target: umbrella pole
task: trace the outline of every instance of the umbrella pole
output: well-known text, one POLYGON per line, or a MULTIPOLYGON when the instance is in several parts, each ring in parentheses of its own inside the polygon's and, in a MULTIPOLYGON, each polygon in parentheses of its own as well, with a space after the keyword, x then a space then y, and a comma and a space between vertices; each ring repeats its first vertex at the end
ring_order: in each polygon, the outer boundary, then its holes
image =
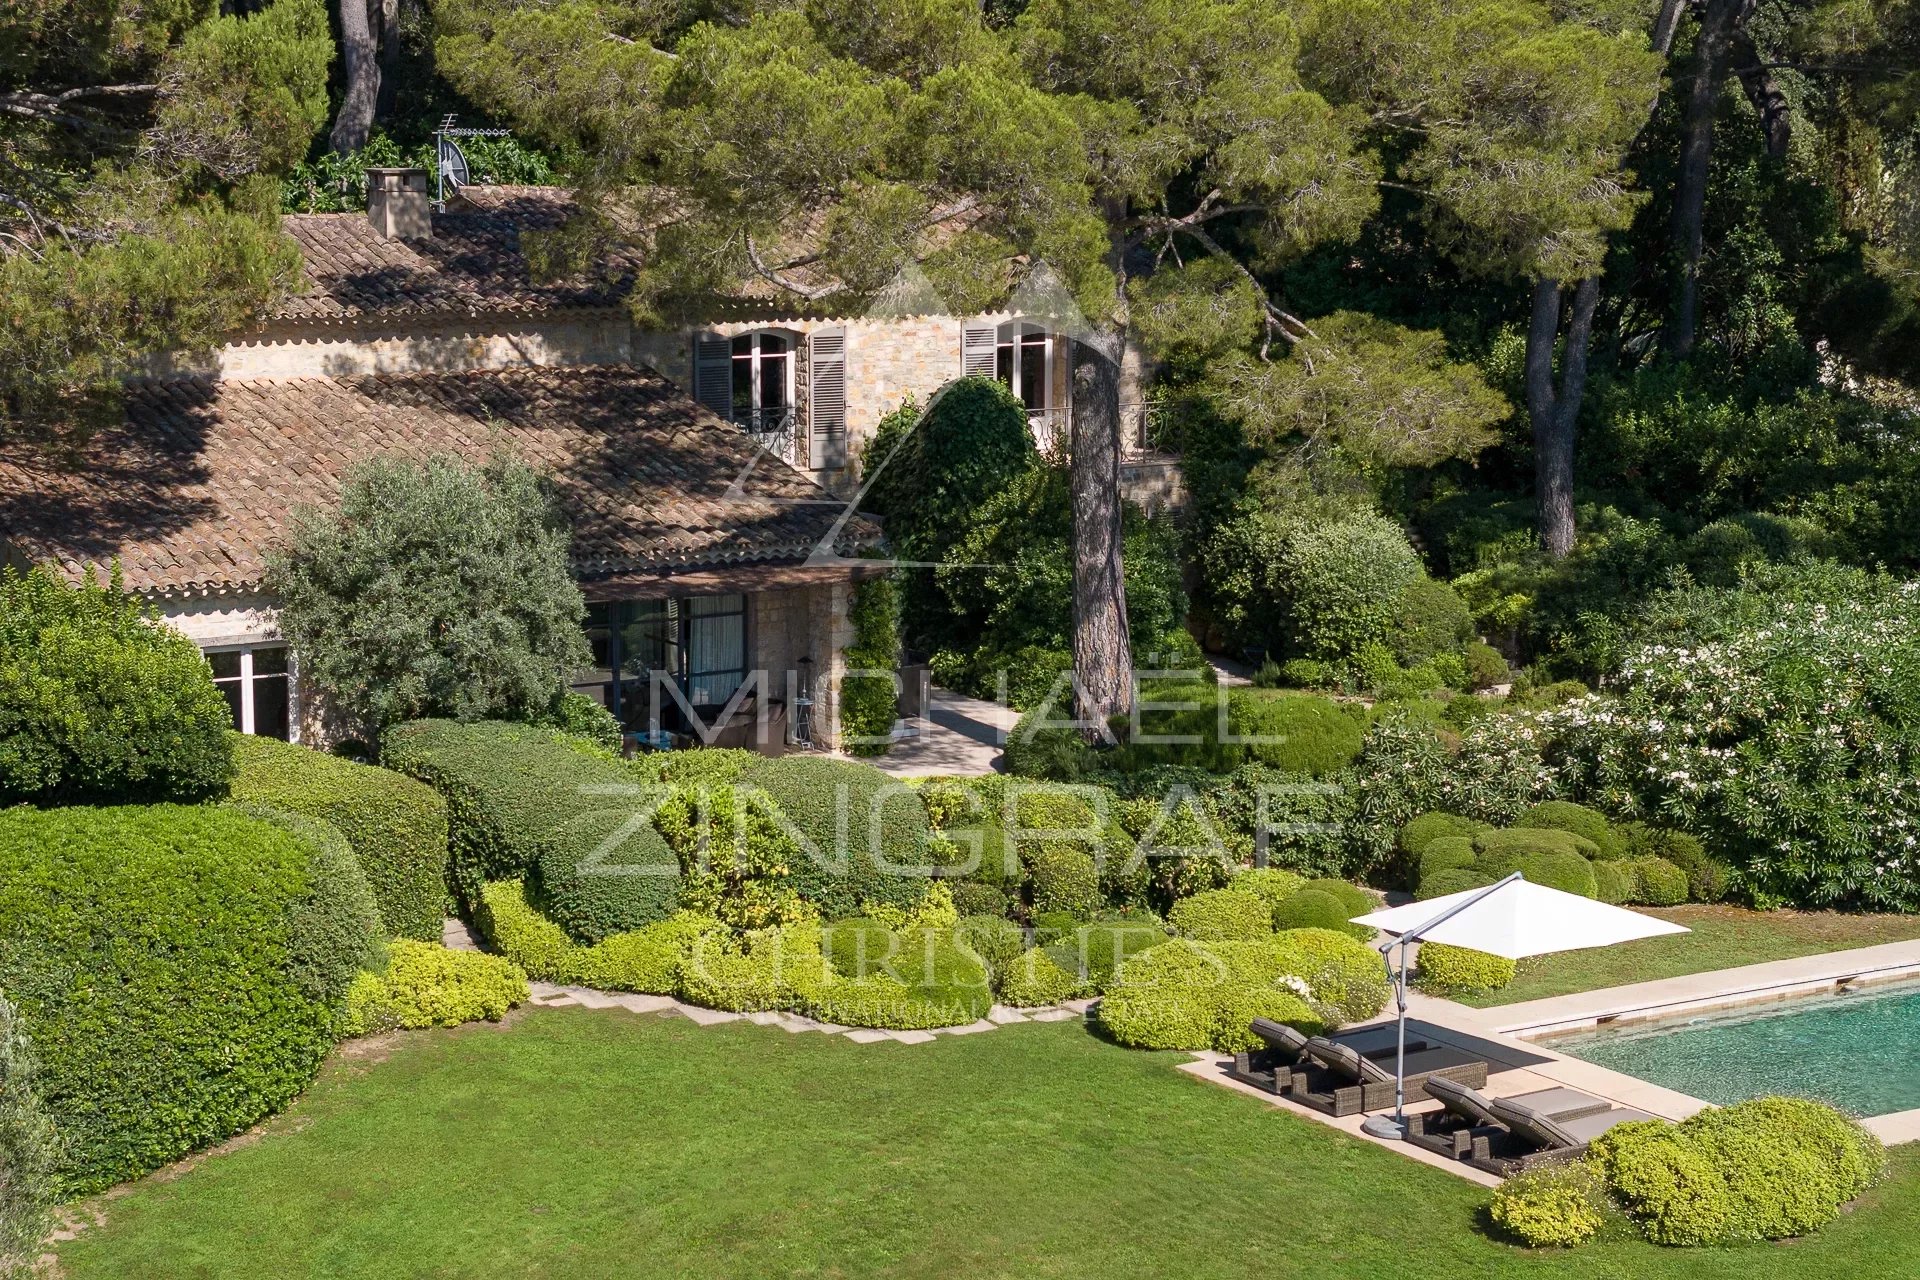
MULTIPOLYGON (((1403 937, 1397 940, 1400 952, 1400 962, 1397 972, 1390 955, 1396 942, 1389 942, 1381 952, 1395 996, 1397 1015, 1396 1037, 1395 1106, 1393 1117, 1373 1116, 1363 1121, 1362 1132, 1378 1138, 1397 1140, 1407 1137, 1407 1126, 1404 1115, 1405 1050, 1407 1007, 1406 989, 1407 959, 1407 939, 1403 937)), ((1360 1084, 1364 1095, 1365 1083, 1360 1084)))

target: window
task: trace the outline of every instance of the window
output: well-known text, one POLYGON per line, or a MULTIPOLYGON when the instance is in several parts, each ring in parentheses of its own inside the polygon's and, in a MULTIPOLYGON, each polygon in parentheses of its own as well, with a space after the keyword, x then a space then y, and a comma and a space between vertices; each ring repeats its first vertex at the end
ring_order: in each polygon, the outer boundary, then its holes
POLYGON ((234 729, 247 734, 290 741, 292 722, 291 678, 289 652, 285 645, 261 645, 210 650, 205 655, 212 669, 214 682, 229 704, 234 729))
MULTIPOLYGON (((723 706, 747 680, 746 596, 737 594, 591 604, 585 626, 595 665, 575 677, 574 688, 595 697, 629 724, 641 724, 650 714, 653 674, 658 673, 674 681, 688 705, 698 708, 723 706)), ((667 728, 683 727, 677 704, 668 696, 661 705, 667 728)))
POLYGON ((792 406, 792 343, 780 333, 761 331, 736 336, 731 343, 731 417, 733 421, 768 428, 778 425, 792 406))
POLYGON ((995 374, 1031 412, 1052 408, 1052 370, 1054 339, 1040 325, 1017 320, 1000 324, 997 335, 995 374))

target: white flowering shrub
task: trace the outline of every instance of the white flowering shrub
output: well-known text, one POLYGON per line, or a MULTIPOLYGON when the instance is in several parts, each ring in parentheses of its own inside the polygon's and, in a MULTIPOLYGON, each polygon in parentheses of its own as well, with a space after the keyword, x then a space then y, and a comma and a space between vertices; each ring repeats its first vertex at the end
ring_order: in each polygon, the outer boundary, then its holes
POLYGON ((1856 906, 1905 911, 1920 909, 1920 585, 1859 574, 1848 581, 1851 597, 1820 600, 1789 592, 1756 602, 1750 590, 1693 643, 1646 643, 1625 659, 1607 694, 1591 696, 1539 715, 1548 756, 1570 789, 1612 813, 1647 816, 1694 832, 1736 868, 1741 888, 1758 903, 1856 906))

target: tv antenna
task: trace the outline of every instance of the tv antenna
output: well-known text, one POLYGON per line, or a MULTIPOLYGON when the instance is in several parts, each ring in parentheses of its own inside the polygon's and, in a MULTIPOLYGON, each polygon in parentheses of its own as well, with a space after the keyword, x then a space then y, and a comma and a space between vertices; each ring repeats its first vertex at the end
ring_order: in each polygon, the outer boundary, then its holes
POLYGON ((447 194, 471 183, 471 168, 456 139, 460 137, 497 137, 509 135, 510 130, 503 128, 472 128, 455 126, 456 116, 450 113, 444 116, 436 134, 436 203, 443 208, 447 194))

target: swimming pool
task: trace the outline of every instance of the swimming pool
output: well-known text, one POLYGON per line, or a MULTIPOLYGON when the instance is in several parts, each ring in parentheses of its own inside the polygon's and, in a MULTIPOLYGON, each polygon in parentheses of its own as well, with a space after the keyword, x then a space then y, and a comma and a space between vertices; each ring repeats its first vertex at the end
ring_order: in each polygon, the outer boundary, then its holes
POLYGON ((1791 1094, 1820 1098, 1855 1113, 1870 1116, 1920 1108, 1920 982, 1909 981, 1852 992, 1787 1000, 1777 1004, 1585 1032, 1551 1039, 1552 1049, 1723 1106, 1762 1094, 1791 1094))

